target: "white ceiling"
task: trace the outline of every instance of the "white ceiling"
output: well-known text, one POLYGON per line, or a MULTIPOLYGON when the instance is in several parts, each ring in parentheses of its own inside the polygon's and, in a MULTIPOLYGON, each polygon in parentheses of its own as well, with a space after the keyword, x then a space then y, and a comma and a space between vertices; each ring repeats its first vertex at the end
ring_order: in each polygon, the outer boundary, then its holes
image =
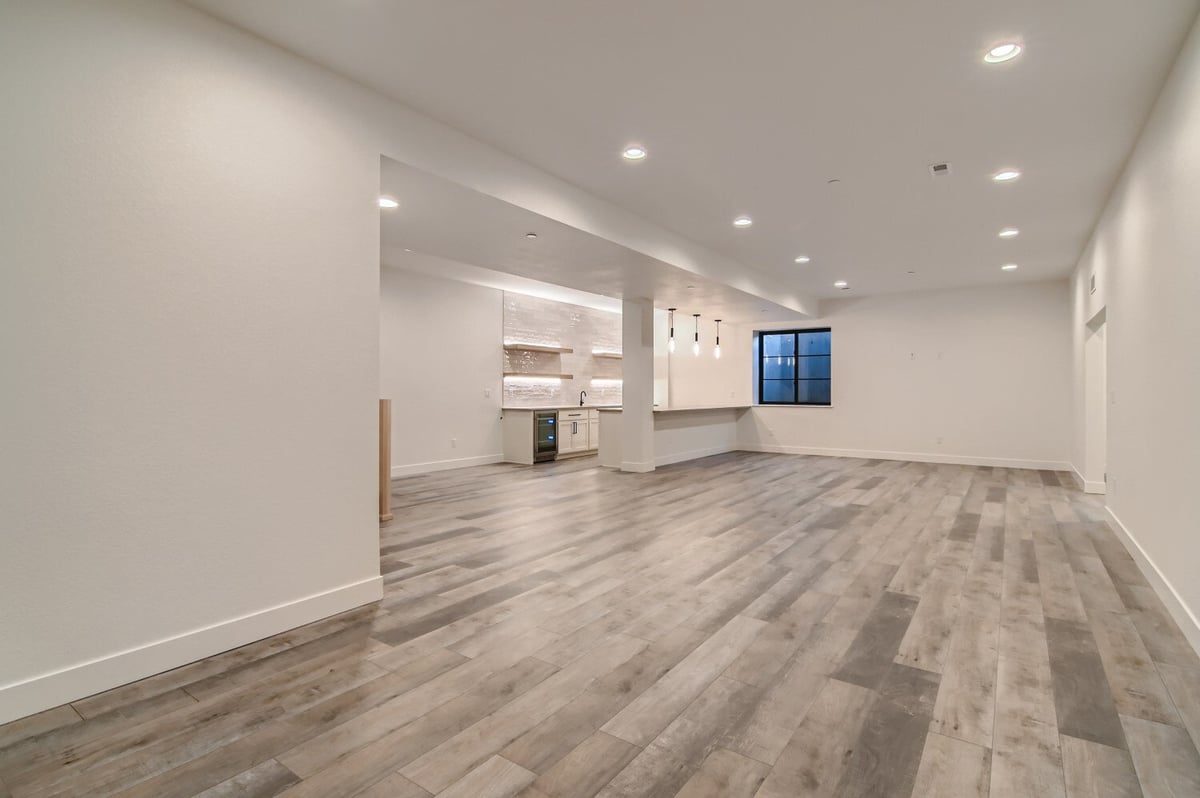
POLYGON ((606 310, 620 310, 620 297, 651 297, 657 307, 697 307, 708 318, 721 318, 732 323, 800 318, 796 311, 702 277, 578 229, 386 157, 382 159, 381 192, 399 201, 398 208, 381 210, 381 259, 384 265, 606 310))
POLYGON ((425 113, 749 266, 787 276, 801 291, 831 297, 835 278, 850 280, 854 294, 1062 277, 1072 268, 1197 10, 1200 0, 903 0, 611 0, 590 3, 547 0, 381 2, 377 0, 191 0, 192 4, 379 90, 425 113), (980 62, 987 47, 1007 38, 1024 42, 1024 55, 995 67, 980 62), (631 141, 644 145, 651 155, 641 164, 623 162, 618 151, 631 141), (1025 171, 1019 182, 997 186, 987 176, 1008 165, 1025 171), (935 182, 926 170, 933 161, 952 161, 953 176, 935 182), (754 216, 754 227, 736 231, 729 223, 739 212, 754 216), (1003 242, 995 234, 1007 224, 1021 227, 1021 237, 1003 242), (1011 260, 1022 268, 1008 275, 997 267, 1011 260), (814 257, 807 267, 792 262, 799 252, 814 257))

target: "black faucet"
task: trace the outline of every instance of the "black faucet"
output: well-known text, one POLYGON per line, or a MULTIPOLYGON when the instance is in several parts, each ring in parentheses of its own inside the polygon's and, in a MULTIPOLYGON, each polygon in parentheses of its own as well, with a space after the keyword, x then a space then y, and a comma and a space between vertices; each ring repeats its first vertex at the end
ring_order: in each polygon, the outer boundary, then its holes
POLYGON ((581 407, 584 406, 584 400, 586 396, 586 392, 585 390, 581 390, 580 395, 580 400, 579 404, 581 407))

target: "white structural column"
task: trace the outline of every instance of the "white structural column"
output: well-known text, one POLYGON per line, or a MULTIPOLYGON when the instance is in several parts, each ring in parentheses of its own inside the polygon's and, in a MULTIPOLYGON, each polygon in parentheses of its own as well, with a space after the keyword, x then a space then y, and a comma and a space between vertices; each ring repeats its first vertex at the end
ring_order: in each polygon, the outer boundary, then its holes
POLYGON ((623 410, 621 414, 622 434, 621 471, 648 472, 654 470, 654 427, 653 408, 654 386, 654 330, 652 301, 646 299, 625 299, 623 303, 622 329, 623 333, 623 410))

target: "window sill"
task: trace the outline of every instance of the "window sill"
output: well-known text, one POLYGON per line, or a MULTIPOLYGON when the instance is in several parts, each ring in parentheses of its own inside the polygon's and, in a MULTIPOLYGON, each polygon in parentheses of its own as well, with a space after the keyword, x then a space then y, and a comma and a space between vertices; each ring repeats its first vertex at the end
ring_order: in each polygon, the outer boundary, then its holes
POLYGON ((831 405, 789 404, 760 403, 755 403, 752 407, 767 408, 781 408, 804 409, 831 409, 835 406, 831 405))

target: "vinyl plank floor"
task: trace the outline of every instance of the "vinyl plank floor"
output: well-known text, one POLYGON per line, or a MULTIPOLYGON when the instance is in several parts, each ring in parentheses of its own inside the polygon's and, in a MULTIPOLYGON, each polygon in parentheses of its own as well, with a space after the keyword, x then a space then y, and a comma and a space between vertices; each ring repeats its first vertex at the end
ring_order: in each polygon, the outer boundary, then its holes
POLYGON ((1090 741, 1063 735, 1061 746, 1067 798, 1142 798, 1142 791, 1130 757, 1127 751, 1112 748, 1090 741))
POLYGON ((4 798, 179 798, 235 796, 426 798, 433 795, 541 798, 871 796, 905 798, 1112 798, 1200 796, 1200 661, 1125 548, 1104 523, 1103 505, 1055 472, 808 456, 730 453, 629 476, 599 467, 592 456, 530 467, 484 466, 394 480, 394 520, 381 528, 382 601, 0 726, 0 795, 4 798))
POLYGON ((991 755, 990 749, 936 733, 929 733, 926 738, 912 794, 921 798, 987 798, 989 791, 991 755))
POLYGON ((1115 698, 1110 688, 1094 636, 1085 625, 1047 617, 1046 626, 1058 726, 1061 733, 1121 749, 1126 748, 1122 726, 1116 710, 1115 698))

